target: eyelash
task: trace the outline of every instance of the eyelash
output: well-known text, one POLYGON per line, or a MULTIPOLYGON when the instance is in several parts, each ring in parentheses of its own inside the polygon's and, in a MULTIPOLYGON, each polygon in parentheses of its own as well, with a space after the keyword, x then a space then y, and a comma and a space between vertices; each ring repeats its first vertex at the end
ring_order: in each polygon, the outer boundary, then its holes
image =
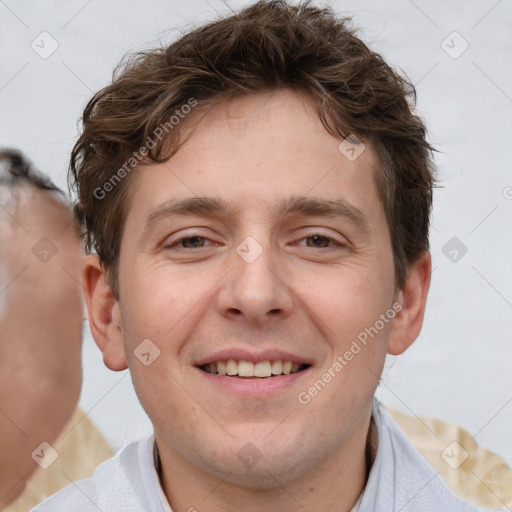
POLYGON ((344 243, 332 237, 315 232, 314 232, 306 234, 299 240, 304 240, 310 238, 319 237, 323 239, 327 240, 332 243, 332 245, 328 247, 320 247, 320 249, 325 249, 334 248, 335 246, 340 247, 345 247, 347 243, 344 243))
MULTIPOLYGON (((319 237, 323 239, 327 240, 333 244, 332 246, 324 247, 320 247, 320 249, 329 249, 335 246, 341 247, 345 247, 347 244, 337 240, 335 238, 316 232, 312 232, 304 235, 300 240, 304 240, 310 238, 319 237)), ((209 240, 207 237, 192 233, 182 237, 165 246, 166 249, 174 249, 185 240, 196 238, 205 240, 209 240)), ((215 245, 215 243, 207 246, 203 246, 194 248, 190 248, 180 247, 180 249, 202 249, 211 245, 215 245)), ((315 248, 310 246, 305 246, 308 247, 315 248)))

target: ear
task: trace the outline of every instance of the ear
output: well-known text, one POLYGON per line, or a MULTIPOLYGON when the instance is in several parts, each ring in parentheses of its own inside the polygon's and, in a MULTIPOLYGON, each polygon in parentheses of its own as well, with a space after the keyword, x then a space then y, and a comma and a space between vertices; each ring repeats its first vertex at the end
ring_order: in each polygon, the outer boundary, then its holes
POLYGON ((127 364, 124 351, 122 329, 120 322, 119 305, 115 299, 106 281, 104 271, 97 255, 88 255, 84 261, 82 279, 89 319, 90 330, 95 341, 103 355, 104 364, 113 371, 120 371, 127 368, 127 364))
POLYGON ((417 338, 421 330, 425 311, 427 295, 429 290, 431 277, 431 257, 429 252, 426 250, 410 268, 407 277, 404 287, 399 292, 396 300, 402 307, 393 320, 391 332, 388 347, 388 353, 392 355, 398 355, 404 352, 417 338))

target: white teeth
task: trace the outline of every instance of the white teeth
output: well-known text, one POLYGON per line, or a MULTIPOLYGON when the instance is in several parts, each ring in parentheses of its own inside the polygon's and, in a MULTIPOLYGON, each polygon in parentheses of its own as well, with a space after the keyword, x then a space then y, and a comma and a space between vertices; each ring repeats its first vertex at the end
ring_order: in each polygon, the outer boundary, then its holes
POLYGON ((238 363, 238 375, 242 377, 253 377, 254 375, 254 363, 247 361, 243 361, 243 360, 238 363))
POLYGON ((225 365, 224 361, 218 361, 217 364, 217 370, 219 375, 226 375, 227 372, 226 367, 226 363, 225 365))
POLYGON ((238 373, 238 365, 235 360, 231 359, 230 358, 227 362, 226 367, 226 371, 227 375, 232 376, 237 375, 238 373))
POLYGON ((202 368, 207 372, 213 374, 251 378, 251 377, 264 378, 283 374, 287 375, 299 372, 303 368, 302 364, 289 361, 263 361, 256 363, 250 361, 244 360, 237 361, 233 359, 229 359, 205 364, 202 368))
POLYGON ((273 376, 274 375, 278 375, 282 374, 282 362, 280 361, 273 361, 272 364, 271 368, 273 376))
POLYGON ((292 369, 292 362, 288 361, 284 362, 283 363, 283 373, 286 375, 290 374, 292 369))
POLYGON ((270 361, 263 361, 265 362, 260 362, 255 364, 254 367, 254 376, 257 377, 263 378, 264 377, 270 377, 272 373, 271 369, 271 365, 270 361))

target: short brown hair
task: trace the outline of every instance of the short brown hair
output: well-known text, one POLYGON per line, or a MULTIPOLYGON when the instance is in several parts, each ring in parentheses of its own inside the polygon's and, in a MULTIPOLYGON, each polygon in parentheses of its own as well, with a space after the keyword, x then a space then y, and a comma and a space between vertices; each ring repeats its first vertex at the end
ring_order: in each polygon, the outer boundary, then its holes
POLYGON ((416 99, 414 86, 390 67, 379 54, 372 51, 356 36, 348 18, 339 18, 332 10, 318 8, 306 2, 294 7, 283 0, 258 2, 235 14, 194 29, 169 46, 134 54, 122 62, 115 71, 112 83, 97 93, 84 109, 82 132, 72 152, 69 181, 79 196, 74 210, 86 228, 86 247, 98 254, 113 293, 119 299, 117 272, 121 238, 127 209, 131 162, 142 147, 145 164, 165 161, 178 150, 179 130, 169 130, 171 117, 192 99, 202 108, 239 96, 285 88, 293 89, 311 98, 327 131, 334 136, 344 138, 353 134, 374 149, 379 165, 376 174, 377 186, 384 208, 391 235, 397 287, 404 285, 409 266, 428 248, 428 236, 434 179, 433 148, 426 140, 426 129, 420 118, 411 111, 416 99), (167 126, 165 138, 154 140, 160 126, 167 126))

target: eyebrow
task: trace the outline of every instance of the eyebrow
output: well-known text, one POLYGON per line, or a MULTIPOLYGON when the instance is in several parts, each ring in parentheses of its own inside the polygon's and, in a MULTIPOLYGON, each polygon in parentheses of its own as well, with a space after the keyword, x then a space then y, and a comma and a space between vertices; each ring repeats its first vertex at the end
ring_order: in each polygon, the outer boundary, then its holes
POLYGON ((227 213, 229 209, 227 204, 223 199, 216 197, 191 197, 179 200, 172 199, 163 203, 154 209, 147 217, 144 223, 143 232, 150 231, 153 225, 157 223, 160 219, 175 216, 209 215, 214 216, 227 213))
MULTIPOLYGON (((273 210, 280 216, 289 216, 295 214, 301 214, 316 217, 344 218, 365 231, 369 230, 370 222, 366 215, 359 209, 344 199, 328 199, 304 196, 292 196, 275 202, 273 210)), ((233 216, 240 211, 240 207, 230 207, 226 201, 219 197, 192 197, 178 200, 172 199, 163 203, 150 212, 144 224, 143 232, 150 231, 153 225, 162 219, 174 216, 185 216, 202 215, 213 216, 228 215, 233 216)))
POLYGON ((292 214, 303 214, 316 217, 321 217, 344 218, 364 230, 369 230, 370 226, 370 222, 367 216, 358 208, 342 198, 330 199, 302 196, 292 196, 292 197, 279 201, 277 207, 279 214, 284 216, 292 214))

